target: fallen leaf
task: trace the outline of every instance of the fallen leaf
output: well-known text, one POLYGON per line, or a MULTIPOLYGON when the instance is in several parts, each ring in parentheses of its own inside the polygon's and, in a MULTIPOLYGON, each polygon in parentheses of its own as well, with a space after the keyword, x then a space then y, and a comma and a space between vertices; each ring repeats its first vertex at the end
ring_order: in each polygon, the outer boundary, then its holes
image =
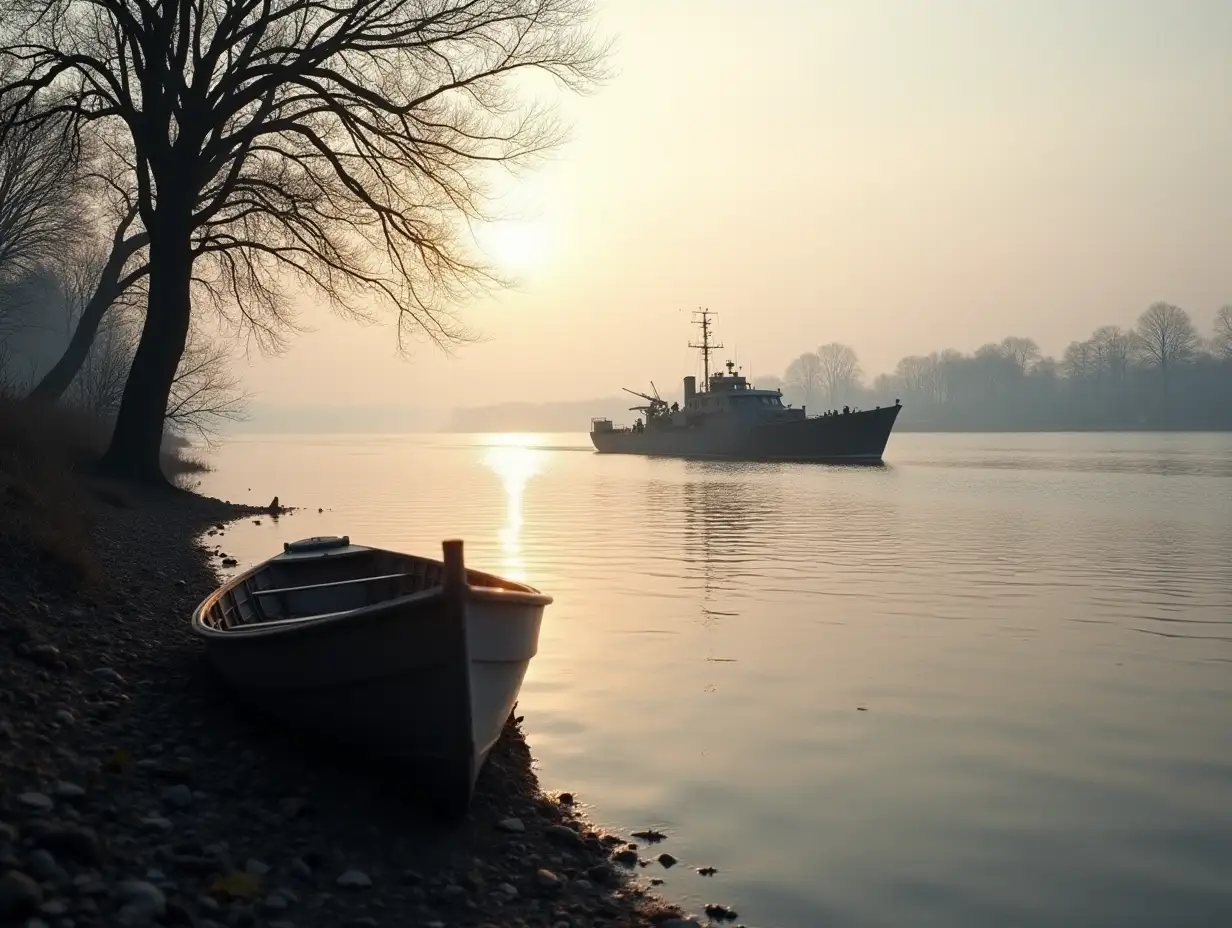
POLYGON ((261 886, 261 879, 254 874, 238 871, 233 871, 215 879, 210 887, 211 894, 222 897, 226 899, 251 900, 259 894, 261 886))
POLYGON ((106 762, 104 766, 108 771, 118 773, 124 773, 133 766, 134 759, 131 753, 125 748, 118 748, 106 762))

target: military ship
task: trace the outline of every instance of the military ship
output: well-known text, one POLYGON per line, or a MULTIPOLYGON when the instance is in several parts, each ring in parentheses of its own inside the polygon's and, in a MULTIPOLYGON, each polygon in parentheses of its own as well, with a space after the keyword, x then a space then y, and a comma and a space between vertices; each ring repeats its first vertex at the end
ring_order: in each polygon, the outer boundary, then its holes
POLYGON ((698 390, 695 375, 683 378, 683 404, 666 402, 651 383, 652 395, 621 388, 647 402, 629 409, 643 414, 631 427, 616 426, 609 418, 592 418, 590 436, 598 452, 763 461, 880 462, 902 403, 870 410, 829 410, 820 415, 808 416, 805 407, 794 408, 784 404, 781 390, 760 390, 752 386, 729 359, 721 370, 711 373, 711 357, 723 345, 712 343, 712 311, 701 310, 694 314, 701 331, 701 341, 688 346, 700 349, 703 366, 703 388, 698 390))

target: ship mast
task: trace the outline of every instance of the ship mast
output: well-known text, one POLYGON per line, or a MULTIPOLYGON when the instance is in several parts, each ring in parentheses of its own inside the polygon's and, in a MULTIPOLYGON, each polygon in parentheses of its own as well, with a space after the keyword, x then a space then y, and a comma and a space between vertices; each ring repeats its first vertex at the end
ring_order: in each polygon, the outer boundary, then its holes
POLYGON ((703 357, 704 371, 704 389, 709 390, 710 368, 709 362, 711 352, 725 346, 721 344, 710 344, 710 317, 717 314, 705 309, 700 309, 694 312, 695 321, 702 329, 702 339, 700 344, 689 343, 689 347, 700 349, 703 357))

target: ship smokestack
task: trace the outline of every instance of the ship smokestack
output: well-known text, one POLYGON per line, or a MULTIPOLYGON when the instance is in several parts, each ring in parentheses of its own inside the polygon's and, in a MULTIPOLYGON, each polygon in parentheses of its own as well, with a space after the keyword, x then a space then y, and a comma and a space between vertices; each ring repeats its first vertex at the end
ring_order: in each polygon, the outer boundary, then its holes
POLYGON ((683 378, 684 400, 686 405, 696 394, 696 380, 695 376, 687 376, 683 378))

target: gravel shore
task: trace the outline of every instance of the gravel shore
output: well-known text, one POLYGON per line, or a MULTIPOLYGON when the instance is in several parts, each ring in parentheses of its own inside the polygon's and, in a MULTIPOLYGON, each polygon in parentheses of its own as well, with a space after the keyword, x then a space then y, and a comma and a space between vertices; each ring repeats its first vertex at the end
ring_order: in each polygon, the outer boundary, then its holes
POLYGON ((125 925, 266 926, 273 928, 504 926, 683 928, 697 923, 642 893, 631 879, 639 870, 625 838, 595 833, 575 812, 570 797, 541 794, 518 723, 512 719, 483 772, 472 813, 450 828, 428 821, 390 782, 349 759, 315 751, 247 718, 209 674, 187 622, 192 609, 218 582, 197 539, 204 529, 254 511, 188 494, 147 496, 95 487, 83 500, 100 581, 82 589, 46 565, 33 550, 0 547, 0 925, 52 928, 125 925))

